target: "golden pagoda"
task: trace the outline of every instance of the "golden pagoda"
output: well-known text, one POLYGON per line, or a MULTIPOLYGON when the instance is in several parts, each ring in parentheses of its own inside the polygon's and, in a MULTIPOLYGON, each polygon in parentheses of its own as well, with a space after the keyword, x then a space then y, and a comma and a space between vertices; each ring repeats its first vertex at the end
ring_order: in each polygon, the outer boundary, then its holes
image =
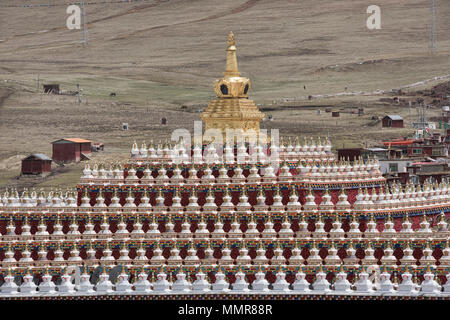
POLYGON ((248 99, 248 93, 251 84, 249 79, 245 77, 241 77, 238 68, 236 54, 236 48, 234 34, 230 32, 227 43, 226 71, 224 73, 224 77, 215 81, 214 88, 218 98, 211 101, 201 117, 205 125, 205 130, 212 129, 217 129, 221 130, 225 142, 226 129, 242 129, 244 133, 253 130, 258 136, 260 132, 260 122, 265 115, 259 111, 253 100, 248 99))

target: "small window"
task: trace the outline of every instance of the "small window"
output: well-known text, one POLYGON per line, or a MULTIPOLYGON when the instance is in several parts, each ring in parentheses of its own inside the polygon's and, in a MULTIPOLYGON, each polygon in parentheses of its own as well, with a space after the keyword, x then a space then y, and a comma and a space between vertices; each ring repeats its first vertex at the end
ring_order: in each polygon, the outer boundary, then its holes
POLYGON ((396 163, 389 163, 389 171, 392 172, 398 172, 398 164, 396 163))
POLYGON ((435 156, 439 156, 443 155, 443 153, 441 149, 434 148, 436 149, 432 149, 432 155, 435 156))
POLYGON ((222 94, 227 95, 228 93, 228 87, 226 85, 222 84, 220 87, 220 89, 222 93, 222 94))
POLYGON ((247 85, 246 83, 244 90, 244 92, 242 93, 247 94, 249 87, 248 83, 247 85))

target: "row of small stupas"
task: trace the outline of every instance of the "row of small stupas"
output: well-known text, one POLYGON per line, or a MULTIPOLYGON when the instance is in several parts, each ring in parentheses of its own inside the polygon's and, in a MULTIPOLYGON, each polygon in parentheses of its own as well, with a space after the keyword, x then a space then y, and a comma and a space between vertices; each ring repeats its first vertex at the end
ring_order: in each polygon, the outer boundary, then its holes
POLYGON ((20 268, 77 265, 84 265, 93 267, 102 266, 126 265, 131 268, 168 265, 173 267, 202 265, 212 267, 219 265, 224 266, 244 265, 250 268, 260 265, 274 266, 281 265, 291 270, 303 265, 312 266, 325 265, 333 270, 335 266, 343 264, 352 269, 358 269, 360 265, 375 266, 382 264, 392 268, 409 266, 422 270, 425 265, 429 264, 437 268, 439 272, 445 272, 450 266, 450 249, 447 241, 426 242, 422 250, 423 241, 413 240, 407 242, 393 241, 346 241, 318 239, 310 242, 302 241, 277 241, 273 238, 266 238, 259 240, 250 238, 242 239, 210 239, 198 238, 194 240, 188 237, 175 239, 171 238, 155 239, 156 238, 144 239, 129 238, 119 231, 116 235, 91 232, 88 238, 85 232, 83 237, 74 233, 73 229, 66 236, 60 229, 50 235, 40 231, 35 240, 31 234, 15 240, 2 240, 7 242, 1 263, 2 268, 16 267, 20 268))
POLYGON ((331 150, 331 145, 328 140, 325 146, 319 146, 311 152, 298 151, 297 148, 279 147, 273 143, 266 149, 257 144, 255 148, 241 144, 235 149, 227 144, 224 148, 216 148, 214 144, 209 144, 204 150, 196 144, 191 151, 185 146, 180 144, 166 153, 151 152, 151 157, 148 153, 144 142, 139 150, 134 142, 131 152, 133 162, 127 165, 128 169, 126 176, 122 175, 120 165, 110 165, 108 171, 104 165, 96 166, 92 169, 86 168, 83 182, 108 182, 109 178, 116 182, 132 184, 138 182, 136 175, 136 167, 143 167, 142 174, 137 177, 145 183, 153 181, 157 184, 186 183, 192 182, 207 183, 240 183, 244 182, 242 175, 244 172, 245 181, 251 183, 290 182, 316 182, 323 183, 346 182, 370 182, 383 181, 377 160, 372 158, 365 162, 361 158, 357 161, 336 161, 331 150), (167 175, 170 170, 170 180, 167 175), (281 170, 277 169, 281 163, 281 170))
POLYGON ((302 215, 296 225, 286 216, 276 229, 270 216, 256 224, 251 214, 248 221, 238 221, 235 214, 226 226, 220 219, 205 221, 203 215, 197 218, 185 215, 183 221, 178 220, 176 226, 172 221, 172 214, 157 218, 153 215, 141 217, 130 215, 125 223, 124 214, 115 217, 120 220, 107 219, 106 213, 90 215, 72 215, 63 225, 58 214, 53 212, 53 216, 40 215, 39 223, 32 233, 26 214, 24 222, 14 223, 12 215, 2 237, 3 251, 2 268, 13 267, 37 267, 74 265, 111 266, 118 264, 133 266, 187 265, 192 266, 201 264, 209 266, 220 265, 287 265, 290 269, 305 264, 309 266, 320 265, 335 266, 344 262, 347 266, 356 268, 360 265, 376 265, 380 263, 391 267, 402 266, 423 266, 428 263, 438 267, 438 272, 444 272, 450 264, 449 233, 445 217, 442 213, 434 231, 424 215, 418 229, 413 230, 406 217, 400 231, 394 229, 394 225, 389 216, 380 232, 376 222, 371 218, 364 228, 354 215, 348 227, 344 229, 339 219, 332 222, 332 227, 326 230, 320 215, 317 221, 307 223, 302 215))
POLYGON ((227 159, 231 162, 235 162, 239 159, 248 159, 255 156, 265 160, 271 153, 277 153, 281 160, 289 160, 293 161, 301 159, 307 161, 333 160, 335 158, 331 150, 332 146, 328 138, 325 138, 325 143, 323 146, 319 136, 317 143, 312 137, 309 145, 305 136, 304 140, 304 144, 300 145, 298 136, 292 145, 290 138, 288 143, 281 141, 279 147, 275 142, 269 145, 265 145, 257 142, 249 146, 244 142, 234 145, 226 143, 222 146, 218 144, 211 143, 205 148, 198 144, 194 144, 193 148, 190 148, 182 142, 172 145, 167 142, 163 144, 159 143, 155 149, 152 141, 148 146, 144 141, 139 148, 136 142, 134 142, 131 151, 132 159, 157 163, 162 163, 171 162, 175 160, 188 161, 192 161, 195 163, 213 163, 222 157, 227 159))
POLYGON ((358 188, 352 204, 342 188, 335 202, 327 189, 317 197, 310 188, 301 203, 297 186, 287 184, 285 189, 280 189, 280 184, 272 185, 268 191, 262 186, 241 186, 238 191, 228 186, 216 189, 191 185, 187 192, 180 191, 181 187, 170 190, 149 183, 143 191, 134 191, 128 186, 116 186, 106 200, 103 194, 103 188, 99 187, 99 191, 94 199, 88 193, 88 187, 84 188, 84 193, 78 202, 78 193, 68 190, 64 195, 62 191, 51 192, 47 195, 41 190, 38 194, 35 189, 31 193, 26 190, 19 196, 17 190, 7 190, 0 197, 0 211, 7 212, 72 212, 76 211, 115 212, 195 213, 214 214, 222 213, 229 215, 235 212, 240 213, 267 214, 300 214, 313 215, 319 213, 327 215, 336 214, 346 215, 351 213, 364 214, 375 214, 379 216, 396 215, 396 212, 414 211, 414 215, 426 212, 436 213, 447 212, 450 205, 450 189, 446 181, 433 184, 426 182, 423 186, 408 184, 404 187, 394 184, 389 188, 382 187, 376 192, 375 188, 358 188))
MULTIPOLYGON (((205 267, 243 265, 280 265, 292 269, 299 265, 316 266, 321 264, 333 268, 342 263, 351 268, 367 265, 383 264, 391 268, 409 266, 422 270, 426 264, 431 264, 442 278, 449 264, 448 231, 445 213, 449 208, 448 186, 446 180, 437 185, 426 182, 423 187, 409 184, 405 187, 395 184, 388 187, 355 187, 349 191, 357 191, 351 204, 342 187, 335 203, 326 188, 317 198, 318 191, 308 187, 308 192, 290 179, 257 185, 250 176, 256 172, 254 163, 245 177, 240 171, 241 179, 233 189, 233 181, 216 185, 211 171, 199 176, 197 182, 189 181, 188 193, 182 189, 183 182, 171 181, 161 184, 153 180, 140 179, 140 190, 127 183, 115 185, 106 196, 108 185, 82 180, 93 175, 88 165, 84 170, 79 192, 67 191, 64 195, 61 190, 48 193, 24 190, 20 198, 17 190, 5 191, 0 209, 11 221, 2 229, 2 240, 9 244, 5 247, 2 268, 12 267, 23 273, 26 268, 62 267, 68 265, 108 266, 126 265, 130 268, 185 265, 194 267, 200 265, 205 267), (440 212, 439 221, 432 221, 432 229, 426 215, 433 216, 440 212), (305 192, 302 202, 299 198, 298 192, 305 192), (392 220, 391 215, 396 215, 396 224, 392 220), (417 222, 409 222, 409 215, 417 222), (375 216, 384 218, 376 222, 375 216), (208 174, 210 179, 201 181, 208 174)), ((178 174, 179 165, 169 164, 175 171, 171 177, 178 174)), ((289 172, 285 161, 279 172, 289 172)), ((124 176, 138 176, 125 171, 124 176)))
POLYGON ((372 214, 368 219, 360 219, 354 215, 352 219, 345 218, 343 223, 337 214, 334 219, 326 219, 325 224, 321 215, 316 219, 310 219, 306 220, 303 214, 297 218, 274 216, 256 217, 252 214, 238 217, 238 213, 228 217, 220 215, 210 217, 205 214, 177 216, 173 214, 145 216, 138 216, 120 213, 109 216, 104 212, 91 215, 85 213, 66 215, 59 213, 43 214, 32 216, 25 214, 22 219, 15 220, 13 216, 9 215, 9 222, 3 230, 2 240, 31 239, 39 240, 58 239, 87 239, 115 237, 120 239, 127 238, 139 239, 150 238, 164 238, 229 239, 295 239, 360 239, 376 239, 380 240, 393 239, 446 239, 450 234, 445 214, 441 213, 435 226, 431 228, 426 216, 423 215, 421 222, 413 227, 407 215, 402 222, 395 225, 389 214, 386 219, 376 222, 372 214), (33 222, 33 227, 29 222, 31 218, 33 222), (60 216, 64 218, 63 223, 60 216))
POLYGON ((185 161, 181 164, 174 163, 166 164, 160 164, 140 162, 127 164, 127 171, 120 164, 100 165, 95 164, 92 169, 88 164, 83 171, 81 182, 88 184, 126 184, 133 185, 154 183, 158 185, 167 185, 188 183, 209 184, 230 184, 247 182, 252 183, 297 182, 311 183, 315 182, 324 184, 343 183, 366 183, 370 182, 374 184, 385 181, 381 174, 377 161, 372 159, 366 162, 361 160, 351 163, 347 161, 324 161, 316 163, 307 163, 302 160, 297 162, 282 161, 280 170, 274 167, 274 163, 251 162, 246 159, 233 164, 219 160, 215 163, 192 163, 185 161))
POLYGON ((305 268, 298 270, 294 273, 288 275, 281 267, 275 270, 273 280, 268 281, 266 271, 259 267, 255 273, 250 274, 240 267, 231 274, 222 268, 208 274, 201 268, 191 272, 179 268, 174 272, 167 272, 164 268, 151 272, 151 277, 149 282, 149 274, 142 269, 138 270, 130 275, 125 268, 121 268, 118 275, 108 274, 104 268, 97 280, 93 280, 86 267, 79 277, 69 275, 68 269, 52 274, 47 269, 38 276, 29 270, 22 276, 19 282, 9 269, 0 288, 0 295, 4 297, 24 296, 46 296, 99 295, 117 295, 186 294, 305 294, 324 295, 399 296, 450 297, 450 272, 446 277, 447 281, 443 286, 440 278, 436 278, 432 269, 428 266, 423 275, 419 277, 412 273, 407 269, 401 272, 390 272, 383 266, 378 275, 370 274, 365 268, 358 272, 349 273, 342 265, 331 279, 321 266, 312 279, 308 279, 305 268), (54 278, 60 280, 57 285, 54 278))

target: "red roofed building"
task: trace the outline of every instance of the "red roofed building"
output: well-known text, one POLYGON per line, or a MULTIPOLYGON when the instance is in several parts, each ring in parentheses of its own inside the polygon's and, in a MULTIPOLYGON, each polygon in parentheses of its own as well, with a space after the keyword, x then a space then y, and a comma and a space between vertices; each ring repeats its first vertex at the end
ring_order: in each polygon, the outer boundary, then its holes
POLYGON ((416 141, 413 139, 406 139, 404 140, 395 140, 383 142, 383 145, 388 146, 405 146, 413 144, 416 141))
POLYGON ((53 148, 53 153, 52 157, 53 161, 60 163, 73 162, 77 162, 84 159, 86 155, 91 153, 91 147, 92 141, 78 138, 65 138, 52 142, 53 148))

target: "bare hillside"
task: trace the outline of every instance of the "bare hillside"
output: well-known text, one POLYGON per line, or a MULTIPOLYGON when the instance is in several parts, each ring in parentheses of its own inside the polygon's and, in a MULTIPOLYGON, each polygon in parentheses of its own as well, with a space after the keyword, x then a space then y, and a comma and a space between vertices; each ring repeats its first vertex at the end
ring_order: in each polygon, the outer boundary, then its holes
MULTIPOLYGON (((51 141, 64 137, 80 137, 106 143, 106 152, 93 155, 93 161, 109 161, 126 158, 133 141, 169 139, 173 130, 180 127, 190 129, 214 94, 211 83, 224 72, 226 38, 231 29, 236 36, 239 70, 253 82, 250 96, 266 114, 273 116, 273 122, 265 121, 261 127, 279 129, 284 136, 329 136, 336 147, 348 146, 375 145, 381 140, 410 134, 417 112, 405 104, 393 104, 390 90, 425 80, 432 80, 405 90, 404 99, 414 101, 421 95, 415 91, 434 86, 450 79, 433 80, 434 77, 450 75, 450 21, 447 16, 450 11, 450 1, 436 0, 438 51, 433 57, 429 52, 430 18, 429 0, 380 0, 375 3, 381 7, 382 30, 368 30, 366 26, 368 1, 358 0, 232 0, 158 0, 106 3, 91 1, 87 4, 88 42, 86 48, 81 45, 82 31, 66 29, 66 9, 68 0, 3 0, 0 4, 0 169, 0 185, 37 186, 63 185, 73 186, 79 179, 81 164, 58 169, 49 179, 18 180, 21 158, 32 152, 41 152, 51 156, 51 141), (83 90, 82 103, 78 104, 75 96, 42 94, 42 83, 59 83, 64 91, 75 91, 78 83, 83 90), (386 114, 401 114, 405 119, 405 129, 381 129, 374 119, 386 114), (324 111, 326 107, 342 113, 337 120, 324 111), (130 131, 120 130, 122 122, 130 123, 130 131), (366 114, 357 116, 356 108, 364 108, 366 114), (167 117, 168 125, 161 125, 161 117, 167 117), (387 91, 383 96, 377 90, 387 91)), ((431 118, 440 114, 436 107, 428 112, 431 118)))

